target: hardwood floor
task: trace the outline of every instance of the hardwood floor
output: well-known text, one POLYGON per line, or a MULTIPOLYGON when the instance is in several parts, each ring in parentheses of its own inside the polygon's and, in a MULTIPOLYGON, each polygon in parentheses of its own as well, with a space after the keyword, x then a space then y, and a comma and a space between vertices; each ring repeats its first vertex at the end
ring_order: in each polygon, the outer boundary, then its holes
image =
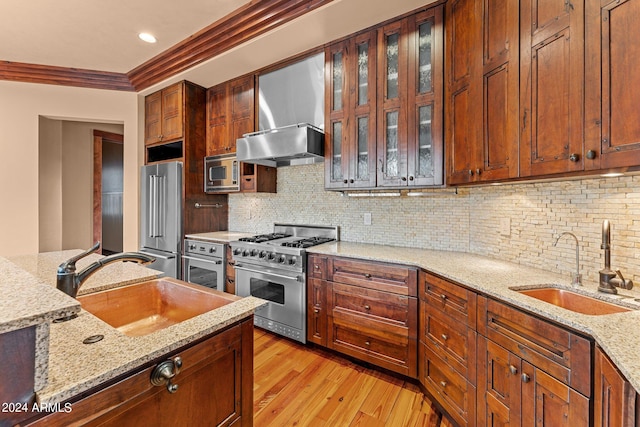
POLYGON ((256 328, 254 334, 254 423, 255 427, 278 426, 329 426, 333 427, 360 426, 370 427, 383 426, 409 426, 450 427, 450 423, 421 392, 416 385, 385 373, 363 367, 317 347, 308 347, 256 328))

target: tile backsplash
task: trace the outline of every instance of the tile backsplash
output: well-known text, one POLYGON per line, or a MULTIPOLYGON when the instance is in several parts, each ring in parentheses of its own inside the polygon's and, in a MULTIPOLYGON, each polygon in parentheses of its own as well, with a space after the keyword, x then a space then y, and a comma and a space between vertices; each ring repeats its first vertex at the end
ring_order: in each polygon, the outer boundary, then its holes
POLYGON ((324 191, 324 165, 278 167, 278 194, 237 194, 229 196, 229 230, 255 233, 271 232, 275 222, 340 226, 340 240, 441 250, 471 252, 526 265, 566 273, 568 282, 575 267, 575 242, 570 236, 562 237, 555 248, 552 244, 560 233, 570 231, 576 235, 580 244, 581 272, 585 281, 598 282, 598 272, 603 266, 603 252, 600 248, 602 221, 608 218, 612 225, 612 267, 640 284, 640 177, 594 178, 553 182, 524 183, 462 188, 454 195, 451 189, 433 191, 431 197, 347 197, 338 192, 324 191), (365 225, 365 213, 371 213, 371 225, 365 225))

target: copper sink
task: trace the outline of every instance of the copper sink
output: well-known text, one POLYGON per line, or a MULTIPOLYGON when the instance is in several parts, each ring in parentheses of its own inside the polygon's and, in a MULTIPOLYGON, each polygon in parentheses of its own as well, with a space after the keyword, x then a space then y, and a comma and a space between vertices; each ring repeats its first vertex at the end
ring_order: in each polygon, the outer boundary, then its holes
POLYGON ((538 289, 520 290, 516 291, 522 294, 527 295, 565 309, 576 312, 589 315, 602 315, 632 311, 631 309, 566 290, 555 288, 536 288, 538 289))
POLYGON ((91 313, 128 336, 143 336, 178 323, 223 306, 240 299, 240 297, 170 278, 162 278, 77 297, 83 309, 91 313))

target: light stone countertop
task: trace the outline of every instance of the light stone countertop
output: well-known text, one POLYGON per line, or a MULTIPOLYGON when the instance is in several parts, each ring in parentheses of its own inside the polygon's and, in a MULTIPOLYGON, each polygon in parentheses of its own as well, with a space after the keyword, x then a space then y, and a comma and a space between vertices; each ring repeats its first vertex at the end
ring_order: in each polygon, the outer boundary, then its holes
POLYGON ((578 289, 571 287, 569 273, 561 274, 467 253, 345 242, 331 242, 306 249, 308 253, 312 253, 402 264, 421 268, 486 295, 511 304, 592 337, 611 359, 636 390, 640 393, 640 360, 637 355, 640 344, 640 328, 634 327, 640 323, 640 303, 634 301, 640 294, 636 289, 631 290, 619 289, 619 296, 607 295, 597 292, 597 284, 588 282, 578 289), (629 312, 595 316, 576 313, 519 293, 511 289, 537 288, 543 285, 551 285, 637 309, 629 312))
MULTIPOLYGON (((63 308, 44 318, 36 317, 37 321, 45 321, 49 343, 45 348, 39 348, 36 363, 40 363, 48 373, 48 377, 36 388, 38 400, 41 404, 61 403, 83 392, 121 375, 134 370, 153 360, 224 328, 253 314, 256 308, 264 304, 263 300, 251 297, 242 298, 227 305, 142 337, 128 337, 81 308, 77 300, 70 298, 54 288, 56 267, 63 261, 80 252, 79 250, 72 250, 13 257, 8 260, 0 259, 0 273, 4 276, 0 281, 0 288, 15 288, 8 298, 3 298, 1 307, 25 306, 35 313, 40 304, 47 306, 61 304, 63 308), (80 312, 77 318, 61 323, 46 323, 61 316, 80 312), (82 344, 85 338, 98 334, 104 335, 104 339, 94 344, 82 344), (43 358, 44 351, 47 357, 43 358)), ((144 281, 158 277, 160 272, 132 263, 117 262, 104 267, 89 278, 80 289, 79 294, 85 294, 144 281)), ((3 313, 0 321, 20 327, 22 317, 20 310, 14 308, 14 312, 3 313)), ((77 262, 78 271, 102 256, 93 254, 77 262)))
POLYGON ((199 233, 186 235, 185 237, 195 239, 201 240, 212 241, 220 243, 228 243, 232 241, 235 241, 241 238, 254 236, 256 233, 249 233, 229 231, 216 231, 218 232, 199 233))

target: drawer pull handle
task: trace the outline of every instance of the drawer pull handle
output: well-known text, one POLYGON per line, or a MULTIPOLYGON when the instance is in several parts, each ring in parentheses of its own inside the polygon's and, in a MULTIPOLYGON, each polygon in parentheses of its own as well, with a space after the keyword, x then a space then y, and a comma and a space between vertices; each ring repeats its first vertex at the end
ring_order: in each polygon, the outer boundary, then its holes
POLYGON ((518 370, 517 369, 514 365, 510 365, 509 367, 510 373, 514 375, 517 374, 518 370))
POLYGON ((365 310, 369 310, 372 308, 368 305, 365 305, 364 308, 365 310))
POLYGON ((522 376, 522 380, 524 383, 528 383, 530 380, 530 376, 525 373, 523 373, 522 376))
POLYGON ((364 274, 365 278, 370 279, 372 277, 371 274, 367 273, 364 274))
POLYGON ((444 334, 442 334, 441 337, 444 341, 448 340, 448 335, 444 334))
POLYGON ((445 381, 441 381, 440 384, 441 387, 444 388, 447 386, 447 382, 445 381))

